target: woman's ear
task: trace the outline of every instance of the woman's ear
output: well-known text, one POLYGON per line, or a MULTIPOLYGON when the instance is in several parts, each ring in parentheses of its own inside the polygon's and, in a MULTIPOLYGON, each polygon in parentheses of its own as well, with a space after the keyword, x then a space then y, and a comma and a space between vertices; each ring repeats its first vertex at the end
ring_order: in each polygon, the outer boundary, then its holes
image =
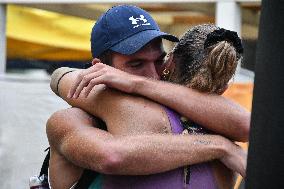
POLYGON ((173 54, 171 51, 169 54, 168 52, 167 58, 164 64, 165 65, 164 69, 171 70, 172 70, 173 62, 173 54))
POLYGON ((170 77, 174 71, 175 67, 173 60, 173 54, 171 51, 167 56, 167 58, 164 64, 164 68, 161 70, 163 70, 161 75, 163 80, 169 80, 170 77))

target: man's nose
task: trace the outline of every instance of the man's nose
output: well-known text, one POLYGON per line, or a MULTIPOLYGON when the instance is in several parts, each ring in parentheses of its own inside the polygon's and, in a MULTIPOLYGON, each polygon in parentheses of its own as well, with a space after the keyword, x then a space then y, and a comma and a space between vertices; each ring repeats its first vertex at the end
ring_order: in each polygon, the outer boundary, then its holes
POLYGON ((157 71, 156 67, 154 63, 150 63, 152 64, 148 64, 148 65, 145 72, 146 72, 147 77, 155 79, 160 80, 160 77, 157 71))

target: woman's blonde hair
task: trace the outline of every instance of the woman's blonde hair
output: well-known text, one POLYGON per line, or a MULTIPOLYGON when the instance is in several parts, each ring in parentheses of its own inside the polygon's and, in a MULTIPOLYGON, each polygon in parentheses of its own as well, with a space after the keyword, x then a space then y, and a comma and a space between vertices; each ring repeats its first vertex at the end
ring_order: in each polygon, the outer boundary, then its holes
POLYGON ((211 24, 206 24, 202 25, 199 25, 186 32, 181 38, 179 43, 173 48, 173 60, 176 65, 175 71, 171 80, 172 81, 203 92, 212 93, 218 93, 225 90, 229 81, 233 76, 236 70, 238 63, 242 56, 242 45, 240 40, 236 33, 228 30, 221 29, 211 24))

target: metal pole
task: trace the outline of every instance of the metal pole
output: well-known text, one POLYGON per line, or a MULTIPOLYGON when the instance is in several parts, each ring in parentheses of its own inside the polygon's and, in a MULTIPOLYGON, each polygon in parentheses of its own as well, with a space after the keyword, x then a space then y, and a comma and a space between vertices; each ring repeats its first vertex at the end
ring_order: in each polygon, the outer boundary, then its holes
MULTIPOLYGON (((241 8, 239 3, 238 3, 234 0, 229 0, 223 1, 225 0, 220 0, 216 2, 216 12, 215 16, 216 20, 216 25, 223 28, 235 31, 237 32, 240 37, 241 35, 241 19, 242 17, 241 12, 241 8)), ((237 69, 236 73, 238 73, 240 70, 240 65, 239 63, 237 69)))
POLYGON ((240 36, 241 32, 241 9, 239 3, 235 2, 237 1, 232 0, 228 1, 220 0, 216 3, 216 25, 227 29, 236 31, 240 36))
POLYGON ((6 70, 6 4, 0 4, 0 74, 5 74, 6 70))

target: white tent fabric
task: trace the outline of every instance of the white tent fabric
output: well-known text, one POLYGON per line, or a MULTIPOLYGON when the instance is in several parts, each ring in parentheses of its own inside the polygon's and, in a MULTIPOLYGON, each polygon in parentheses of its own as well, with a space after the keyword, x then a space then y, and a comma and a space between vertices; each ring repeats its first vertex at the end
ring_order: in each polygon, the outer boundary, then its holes
POLYGON ((53 94, 49 87, 49 80, 47 76, 45 79, 34 79, 31 77, 22 78, 5 76, 5 77, 0 78, 0 159, 0 188, 7 189, 24 189, 29 188, 28 183, 29 177, 38 174, 45 156, 44 150, 49 146, 45 132, 45 125, 48 118, 51 114, 57 110, 68 107, 68 105, 61 99, 53 94))

